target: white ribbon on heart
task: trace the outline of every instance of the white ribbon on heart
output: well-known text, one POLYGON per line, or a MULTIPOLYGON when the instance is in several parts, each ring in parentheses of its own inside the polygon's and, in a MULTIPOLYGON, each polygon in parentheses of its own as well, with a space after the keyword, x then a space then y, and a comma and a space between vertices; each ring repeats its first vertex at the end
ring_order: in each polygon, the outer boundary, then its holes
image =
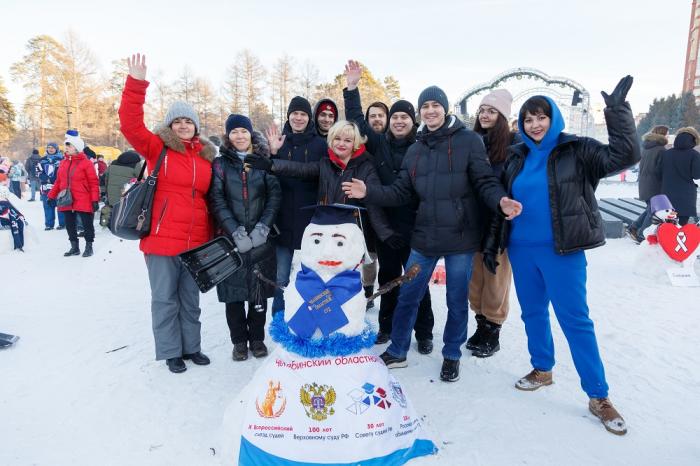
POLYGON ((685 244, 687 240, 685 233, 681 231, 677 235, 676 239, 677 241, 677 245, 674 250, 676 252, 680 252, 678 251, 683 250, 683 252, 688 252, 688 248, 685 244))

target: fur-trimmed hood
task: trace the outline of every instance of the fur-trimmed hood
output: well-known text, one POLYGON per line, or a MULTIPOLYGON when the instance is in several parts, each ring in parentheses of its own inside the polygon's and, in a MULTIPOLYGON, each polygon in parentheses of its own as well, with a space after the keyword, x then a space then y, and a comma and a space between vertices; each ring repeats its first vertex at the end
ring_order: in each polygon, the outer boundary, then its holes
MULTIPOLYGON (((166 147, 180 153, 186 154, 186 148, 184 143, 175 133, 172 129, 166 126, 160 126, 155 129, 154 133, 162 140, 166 147)), ((217 153, 216 147, 206 138, 202 136, 197 136, 202 148, 199 153, 199 156, 210 162, 214 159, 217 153)))
POLYGON ((658 146, 664 146, 668 144, 668 140, 666 136, 654 133, 647 133, 642 137, 643 147, 645 149, 649 149, 658 146))
POLYGON ((648 133, 643 136, 642 140, 645 142, 649 141, 650 142, 656 142, 660 144, 664 145, 668 144, 668 140, 666 136, 660 134, 652 133, 648 133))
POLYGON ((683 134, 688 134, 692 136, 696 145, 700 144, 700 133, 693 127, 685 127, 678 129, 678 130, 676 134, 676 138, 683 134))

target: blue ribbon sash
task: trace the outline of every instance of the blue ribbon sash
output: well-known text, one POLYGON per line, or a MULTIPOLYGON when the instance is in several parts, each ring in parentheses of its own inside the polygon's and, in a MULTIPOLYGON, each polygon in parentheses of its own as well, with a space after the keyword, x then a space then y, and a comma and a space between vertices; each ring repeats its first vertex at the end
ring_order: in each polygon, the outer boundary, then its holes
POLYGON ((362 291, 360 271, 350 270, 341 272, 325 283, 315 272, 302 264, 301 269, 297 274, 295 286, 300 295, 304 299, 304 303, 300 306, 295 315, 289 320, 288 325, 297 335, 303 338, 311 338, 316 329, 320 329, 325 337, 350 322, 341 307, 354 296, 362 291))

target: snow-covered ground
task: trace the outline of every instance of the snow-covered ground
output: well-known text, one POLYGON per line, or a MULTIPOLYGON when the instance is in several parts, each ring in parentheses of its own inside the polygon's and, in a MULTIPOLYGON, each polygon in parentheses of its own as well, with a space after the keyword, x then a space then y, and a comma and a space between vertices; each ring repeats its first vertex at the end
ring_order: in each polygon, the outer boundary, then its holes
MULTIPOLYGON (((65 231, 44 231, 41 203, 21 203, 20 207, 37 231, 23 253, 0 253, 0 331, 22 336, 16 346, 0 352, 0 465, 219 465, 220 427, 224 409, 260 365, 260 361, 233 362, 223 306, 212 292, 202 297, 203 349, 213 360, 207 368, 190 365, 184 374, 170 374, 163 363, 154 361, 146 270, 136 242, 123 242, 98 228, 94 258, 62 257, 69 244, 65 231)), ((446 312, 444 286, 431 287, 436 318, 436 352, 428 357, 411 351, 408 368, 395 371, 441 451, 435 456, 414 461, 414 465, 700 465, 700 361, 697 350, 700 332, 700 288, 672 288, 667 282, 633 274, 639 248, 627 239, 618 239, 588 253, 588 296, 614 402, 628 422, 629 434, 623 437, 611 436, 590 413, 562 333, 552 317, 558 359, 554 385, 531 393, 516 391, 512 384, 530 369, 523 326, 514 292, 511 298, 511 316, 502 329, 501 351, 485 361, 464 355, 460 382, 449 384, 438 381, 441 359, 439 348, 446 312)), ((636 195, 636 185, 602 183, 598 197, 636 195)))

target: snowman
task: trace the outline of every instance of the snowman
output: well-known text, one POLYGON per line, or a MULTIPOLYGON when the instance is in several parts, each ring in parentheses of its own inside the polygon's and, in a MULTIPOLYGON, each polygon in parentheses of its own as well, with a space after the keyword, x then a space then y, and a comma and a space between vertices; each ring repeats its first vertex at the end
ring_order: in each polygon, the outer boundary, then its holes
POLYGON ((223 428, 224 464, 245 466, 284 465, 402 465, 414 458, 435 453, 437 449, 423 431, 421 419, 417 416, 402 386, 390 373, 380 358, 371 351, 377 334, 365 318, 366 306, 359 269, 366 255, 364 236, 358 224, 360 211, 356 206, 336 205, 315 206, 315 213, 302 238, 299 269, 284 292, 286 311, 275 314, 269 329, 271 336, 279 344, 226 410, 223 428))
POLYGON ((692 253, 683 261, 675 260, 665 251, 660 243, 659 229, 672 229, 673 234, 669 237, 674 238, 677 230, 679 233, 676 246, 676 251, 684 246, 685 233, 680 231, 677 213, 666 195, 660 194, 650 198, 650 209, 652 213, 652 224, 643 231, 644 239, 640 245, 635 269, 637 274, 651 278, 660 279, 667 275, 670 277, 678 273, 680 269, 686 269, 686 273, 695 276, 692 269, 696 256, 692 253))

